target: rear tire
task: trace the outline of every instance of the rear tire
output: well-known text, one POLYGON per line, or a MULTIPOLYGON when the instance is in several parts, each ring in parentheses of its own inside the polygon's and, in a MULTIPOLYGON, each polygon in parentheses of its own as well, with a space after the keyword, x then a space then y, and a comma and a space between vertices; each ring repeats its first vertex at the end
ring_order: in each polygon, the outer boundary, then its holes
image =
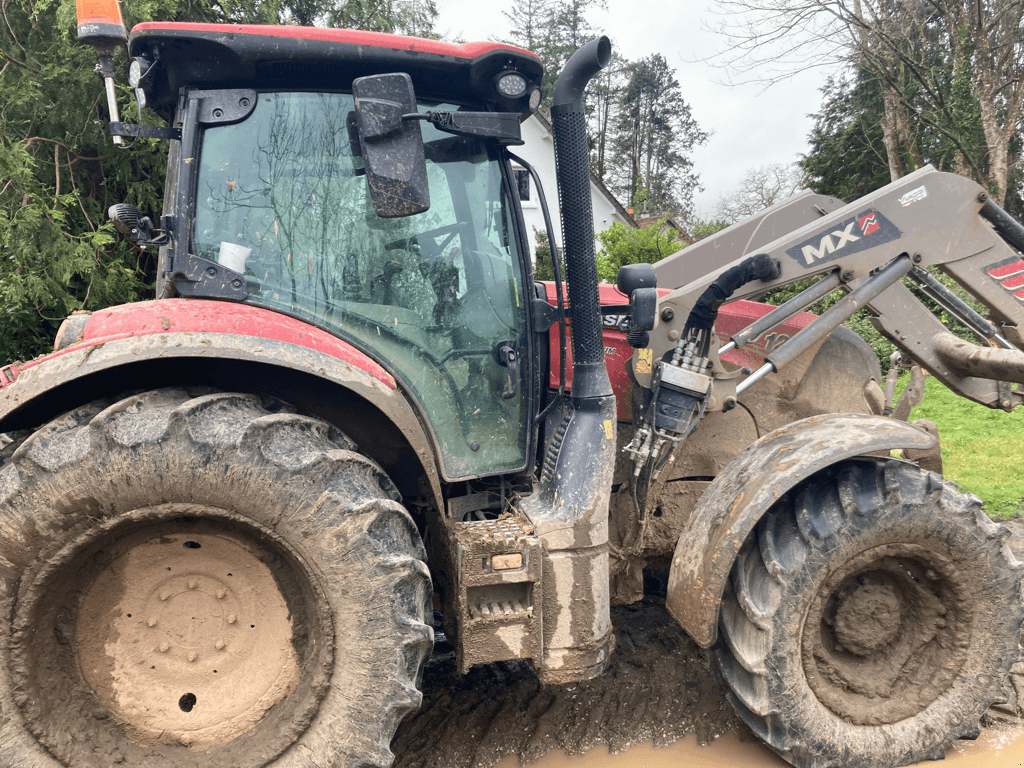
POLYGON ((389 742, 403 715, 421 704, 416 682, 433 637, 426 619, 431 587, 419 534, 387 476, 332 426, 253 396, 172 389, 82 407, 48 424, 28 438, 0 468, 0 555, 2 618, 0 626, 0 765, 189 768, 389 766, 389 742))
POLYGON ((721 610, 718 658, 738 714, 762 740, 797 768, 873 768, 908 765, 923 759, 942 759, 947 746, 957 738, 977 738, 980 718, 992 703, 1007 700, 1004 684, 1012 666, 1020 657, 1020 630, 1024 614, 1021 595, 1021 567, 1004 542, 1010 533, 984 516, 979 500, 932 473, 902 462, 864 459, 845 462, 815 475, 777 502, 745 543, 734 566, 721 610))

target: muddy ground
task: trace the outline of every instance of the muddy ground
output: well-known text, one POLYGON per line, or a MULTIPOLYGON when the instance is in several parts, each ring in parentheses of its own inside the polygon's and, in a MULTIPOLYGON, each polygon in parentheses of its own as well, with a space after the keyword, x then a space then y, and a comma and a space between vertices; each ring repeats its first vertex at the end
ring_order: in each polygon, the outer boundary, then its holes
POLYGON ((458 676, 453 653, 442 648, 429 660, 423 678, 424 703, 422 709, 402 724, 391 746, 396 755, 395 768, 489 768, 505 756, 515 754, 525 766, 556 748, 575 755, 607 743, 611 752, 622 752, 638 741, 666 745, 693 733, 702 745, 740 726, 715 677, 715 663, 711 654, 699 648, 666 612, 661 598, 651 596, 636 604, 612 609, 617 644, 607 672, 597 679, 570 686, 542 687, 526 662, 507 662, 476 667, 465 677, 458 676))
MULTIPOLYGON (((396 768, 491 768, 502 758, 515 754, 524 766, 557 749, 574 756, 606 744, 612 753, 623 752, 635 743, 652 742, 657 746, 669 745, 693 733, 700 744, 711 743, 722 735, 739 731, 741 739, 755 739, 733 713, 718 679, 712 654, 699 648, 665 611, 662 597, 653 594, 635 605, 612 608, 617 644, 605 676, 572 686, 542 688, 529 665, 521 661, 475 667, 465 678, 458 675, 452 648, 441 642, 424 671, 424 706, 402 724, 392 744, 396 768)), ((1017 699, 1024 705, 1024 674, 1013 675, 1010 703, 991 709, 982 724, 997 727, 1022 724, 1017 699)), ((1013 536, 1009 543, 1019 559, 1024 560, 1024 520, 1009 522, 1013 536)), ((1024 663, 1016 667, 1023 674, 1024 663)))

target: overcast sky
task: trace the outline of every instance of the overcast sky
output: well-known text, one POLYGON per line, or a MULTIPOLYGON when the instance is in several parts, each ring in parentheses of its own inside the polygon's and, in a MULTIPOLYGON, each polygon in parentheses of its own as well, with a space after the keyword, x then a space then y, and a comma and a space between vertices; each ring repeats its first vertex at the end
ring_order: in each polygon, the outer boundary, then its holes
MULTIPOLYGON (((719 51, 725 43, 721 37, 704 29, 716 19, 705 2, 686 0, 608 0, 608 10, 589 13, 590 21, 610 37, 614 50, 632 60, 659 52, 676 70, 681 89, 699 125, 712 136, 692 157, 705 190, 694 198, 698 216, 711 217, 721 196, 736 188, 746 170, 771 163, 794 163, 808 148, 806 138, 814 122, 807 116, 817 111, 820 104, 820 89, 829 72, 808 72, 766 89, 759 85, 724 85, 725 74, 719 65, 699 61, 719 51)), ((439 14, 436 29, 448 39, 484 40, 501 38, 508 24, 501 10, 511 8, 512 0, 437 0, 439 14)))

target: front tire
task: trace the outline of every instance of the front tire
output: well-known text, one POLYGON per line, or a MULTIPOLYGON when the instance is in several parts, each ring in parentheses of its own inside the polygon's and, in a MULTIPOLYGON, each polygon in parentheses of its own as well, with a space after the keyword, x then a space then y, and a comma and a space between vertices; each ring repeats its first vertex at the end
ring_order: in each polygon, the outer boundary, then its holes
POLYGON ((718 658, 738 714, 762 740, 797 768, 879 768, 942 758, 947 746, 957 738, 977 738, 981 716, 992 703, 1006 700, 1004 685, 1012 665, 1020 658, 1020 630, 1024 614, 1021 595, 1021 567, 1004 543, 1009 531, 986 518, 976 497, 961 492, 939 476, 898 461, 864 459, 844 462, 813 476, 777 502, 746 541, 735 564, 721 610, 718 658))
POLYGON ((418 532, 387 476, 333 427, 254 396, 173 389, 82 407, 50 423, 29 437, 0 469, 0 553, 2 617, 0 624, 0 764, 48 767, 142 765, 164 768, 232 768, 391 765, 390 740, 404 714, 420 705, 416 681, 433 636, 425 621, 432 589, 418 532))

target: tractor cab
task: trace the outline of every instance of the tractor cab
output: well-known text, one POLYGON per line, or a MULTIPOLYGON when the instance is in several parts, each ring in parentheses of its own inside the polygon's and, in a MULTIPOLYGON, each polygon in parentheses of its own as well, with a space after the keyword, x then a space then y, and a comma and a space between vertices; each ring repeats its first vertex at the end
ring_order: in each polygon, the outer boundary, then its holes
POLYGON ((434 433, 443 475, 449 480, 526 471, 534 442, 528 414, 539 397, 532 374, 529 251, 504 148, 539 101, 540 62, 531 54, 499 44, 452 45, 377 34, 339 30, 145 23, 132 32, 130 47, 141 96, 180 132, 180 146, 173 141, 162 227, 171 237, 161 250, 159 288, 162 295, 230 299, 300 318, 348 341, 387 368, 407 389, 434 433), (427 204, 392 214, 370 195, 376 178, 366 162, 374 149, 386 162, 390 150, 360 136, 359 79, 363 78, 363 110, 380 92, 370 74, 391 68, 409 81, 407 109, 443 124, 405 119, 405 129, 412 127, 427 204), (490 116, 516 118, 502 133, 452 128, 456 119, 490 116))

